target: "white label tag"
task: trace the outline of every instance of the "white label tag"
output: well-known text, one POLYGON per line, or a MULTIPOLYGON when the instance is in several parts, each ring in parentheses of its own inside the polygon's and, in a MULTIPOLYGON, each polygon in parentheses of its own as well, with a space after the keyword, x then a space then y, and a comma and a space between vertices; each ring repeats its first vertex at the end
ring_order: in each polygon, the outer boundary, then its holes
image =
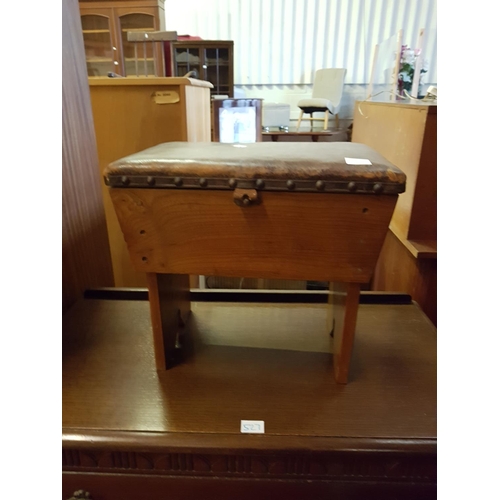
POLYGON ((241 420, 241 425, 240 429, 241 433, 265 433, 264 428, 264 421, 246 420, 241 420))
POLYGON ((346 164, 353 165, 372 165, 371 161, 367 159, 357 158, 347 158, 346 156, 345 160, 346 164))

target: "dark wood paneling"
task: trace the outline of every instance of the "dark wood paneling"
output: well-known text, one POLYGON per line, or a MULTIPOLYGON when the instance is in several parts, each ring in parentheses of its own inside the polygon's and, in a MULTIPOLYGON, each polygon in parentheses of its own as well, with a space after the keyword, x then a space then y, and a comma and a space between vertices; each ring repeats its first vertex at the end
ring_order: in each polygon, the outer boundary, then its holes
POLYGON ((378 291, 399 292, 409 294, 419 305, 432 322, 437 326, 437 259, 416 257, 411 253, 394 233, 389 230, 386 237, 375 271, 372 283, 373 290, 378 291))
POLYGON ((103 205, 98 175, 99 171, 84 52, 81 23, 76 0, 64 0, 62 6, 62 179, 62 219, 63 224, 62 233, 63 246, 62 261, 62 283, 63 293, 62 308, 64 313, 81 295, 86 288, 113 285, 113 281, 109 248, 103 205))
POLYGON ((234 478, 236 479, 175 477, 137 476, 125 474, 85 474, 63 473, 63 500, 69 499, 75 490, 83 489, 90 492, 94 500, 136 500, 140 499, 155 500, 273 500, 281 499, 292 500, 363 500, 372 499, 395 500, 431 500, 437 498, 436 483, 415 483, 381 480, 360 482, 354 468, 352 480, 326 481, 313 481, 309 478, 300 480, 293 478, 287 480, 251 479, 234 478))
POLYGON ((193 355, 187 355, 183 363, 169 370, 156 373, 149 303, 141 301, 83 300, 64 317, 63 376, 63 426, 70 428, 98 429, 180 433, 233 434, 237 446, 253 445, 262 438, 239 434, 240 419, 266 420, 266 435, 356 437, 396 439, 436 438, 436 331, 420 309, 413 305, 360 305, 351 368, 352 382, 346 386, 335 384, 332 375, 332 341, 327 326, 328 304, 248 304, 193 302, 191 319, 186 332, 186 346, 193 345, 193 355))
POLYGON ((433 112, 428 113, 422 144, 421 155, 418 170, 418 175, 415 185, 415 192, 409 226, 408 239, 423 240, 437 240, 437 109, 431 108, 433 112))
POLYGON ((155 370, 152 333, 148 305, 145 301, 82 300, 65 316, 63 360, 63 491, 66 499, 77 489, 89 490, 95 500, 116 499, 173 499, 336 498, 433 499, 436 495, 436 331, 416 305, 360 305, 353 361, 354 379, 347 387, 335 384, 331 375, 331 342, 326 326, 327 304, 266 304, 192 303, 193 316, 186 334, 186 357, 182 364, 158 374, 155 370), (239 425, 242 418, 265 420, 265 435, 240 434, 239 425))

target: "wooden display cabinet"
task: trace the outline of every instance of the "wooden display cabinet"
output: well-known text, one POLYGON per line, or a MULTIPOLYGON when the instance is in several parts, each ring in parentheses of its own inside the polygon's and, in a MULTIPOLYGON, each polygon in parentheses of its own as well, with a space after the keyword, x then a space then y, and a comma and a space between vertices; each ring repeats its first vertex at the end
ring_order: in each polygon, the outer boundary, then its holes
POLYGON ((173 42, 172 46, 174 66, 174 76, 182 76, 191 71, 196 71, 199 79, 209 81, 214 87, 210 93, 214 95, 228 95, 228 97, 234 97, 234 88, 233 41, 223 41, 217 40, 213 41, 203 40, 188 40, 173 42))
MULTIPOLYGON (((88 77, 102 77, 111 72, 124 76, 136 76, 135 53, 135 48, 133 43, 127 41, 127 31, 161 31, 165 29, 164 0, 122 0, 120 1, 83 1, 79 2, 86 58, 88 77)), ((138 57, 141 62, 138 66, 139 76, 161 76, 165 76, 165 71, 162 50, 159 44, 148 44, 138 48, 138 57), (146 64, 141 63, 145 60, 146 64)))

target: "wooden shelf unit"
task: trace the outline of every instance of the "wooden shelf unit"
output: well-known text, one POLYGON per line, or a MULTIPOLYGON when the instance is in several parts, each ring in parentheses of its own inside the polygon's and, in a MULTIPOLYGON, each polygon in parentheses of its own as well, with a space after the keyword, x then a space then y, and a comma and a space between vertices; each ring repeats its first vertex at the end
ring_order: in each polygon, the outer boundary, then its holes
MULTIPOLYGON (((135 76, 135 65, 132 74, 126 63, 134 60, 134 44, 127 41, 127 31, 160 31, 165 29, 164 0, 104 0, 102 1, 80 1, 79 3, 86 56, 88 77, 102 77, 111 72, 124 76, 135 76), (103 67, 101 63, 109 60, 109 64, 103 67), (105 59, 98 58, 104 54, 105 59), (100 66, 95 66, 98 61, 100 66)), ((146 61, 155 63, 147 66, 148 75, 165 76, 165 70, 163 53, 159 44, 146 44, 146 61)), ((144 64, 138 64, 139 76, 145 76, 144 64)), ((144 62, 143 52, 141 47, 139 58, 140 63, 144 62)))
POLYGON ((85 34, 102 33, 110 33, 110 30, 108 29, 98 29, 94 30, 83 30, 81 31, 85 34))
POLYGON ((187 40, 183 41, 177 41, 172 43, 173 69, 175 76, 183 76, 190 71, 197 70, 199 79, 209 81, 214 87, 211 92, 212 95, 228 95, 230 98, 234 96, 234 80, 233 41, 213 40, 187 40), (191 61, 184 61, 180 58, 185 55, 188 58, 192 57, 191 61))

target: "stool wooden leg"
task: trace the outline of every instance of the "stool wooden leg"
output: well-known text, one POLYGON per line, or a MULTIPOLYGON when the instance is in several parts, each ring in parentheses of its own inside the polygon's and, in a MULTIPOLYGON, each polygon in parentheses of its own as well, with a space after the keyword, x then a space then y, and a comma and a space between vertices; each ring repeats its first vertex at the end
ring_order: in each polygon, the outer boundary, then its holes
POLYGON ((152 324, 156 369, 160 371, 172 367, 175 362, 175 352, 180 332, 187 321, 190 311, 189 284, 189 275, 147 273, 151 320, 152 324))
POLYGON ((327 111, 329 110, 325 111, 324 122, 324 130, 326 130, 328 129, 328 125, 329 111, 327 111))
POLYGON ((297 127, 297 131, 299 131, 300 125, 302 120, 303 114, 304 113, 302 109, 300 112, 300 114, 298 120, 297 127))
POLYGON ((330 283, 330 294, 329 298, 330 312, 330 327, 333 323, 333 343, 334 373, 335 381, 340 384, 346 384, 348 380, 349 366, 353 347, 360 291, 360 285, 356 283, 330 283))
POLYGON ((338 114, 335 114, 335 127, 337 131, 339 128, 339 118, 338 114))
POLYGON ((314 120, 313 117, 313 113, 310 113, 310 131, 313 132, 313 124, 314 120))

